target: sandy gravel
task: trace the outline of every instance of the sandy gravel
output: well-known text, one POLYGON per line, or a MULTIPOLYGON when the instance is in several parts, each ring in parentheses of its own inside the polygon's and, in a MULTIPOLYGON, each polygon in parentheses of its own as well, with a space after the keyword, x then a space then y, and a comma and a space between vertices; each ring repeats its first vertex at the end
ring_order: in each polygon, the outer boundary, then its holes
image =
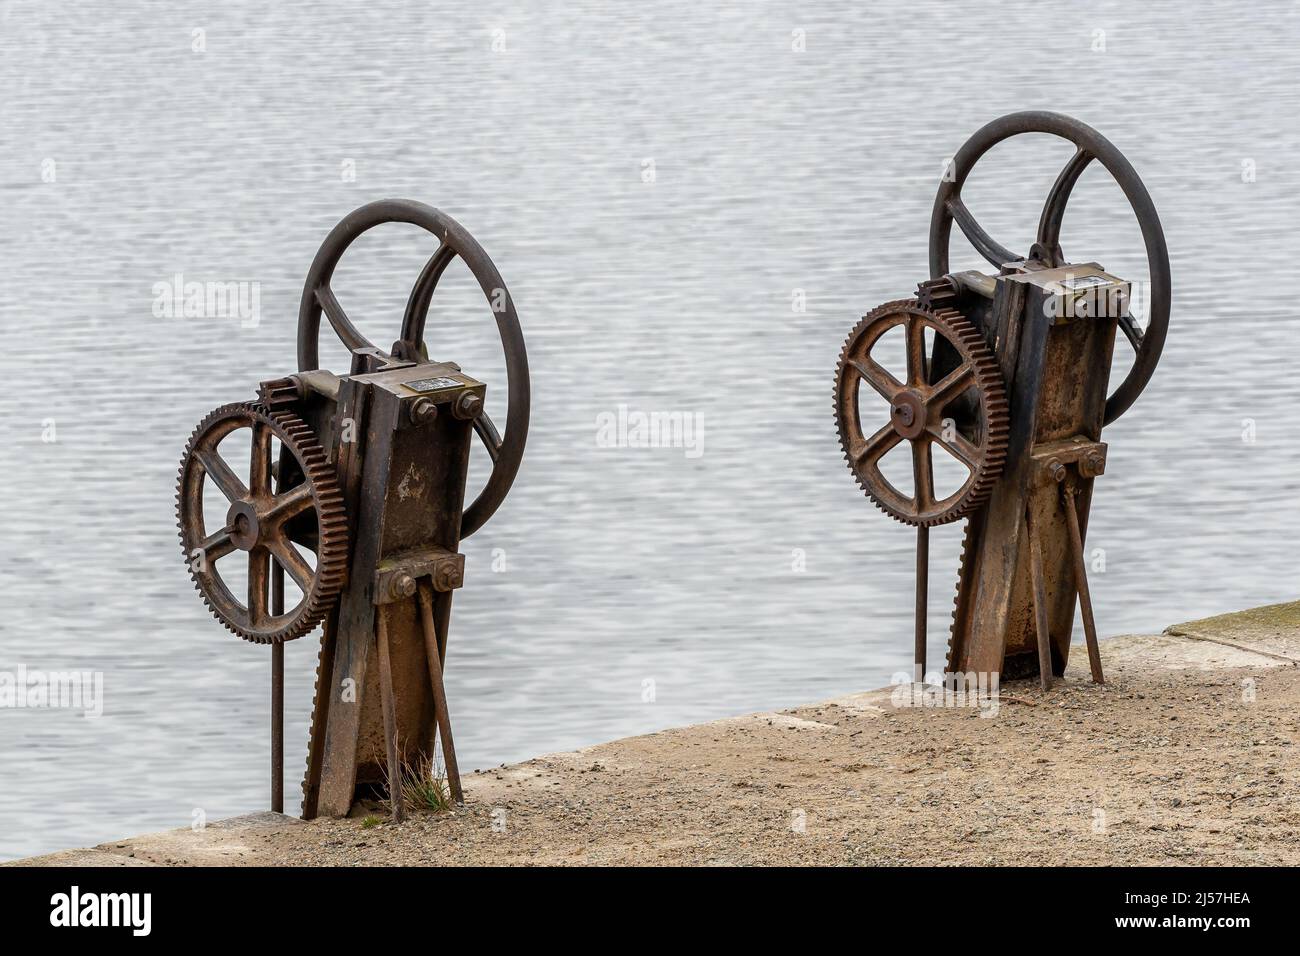
POLYGON ((417 813, 404 824, 364 827, 360 818, 301 822, 265 815, 194 834, 184 829, 105 845, 100 851, 134 862, 319 865, 578 864, 1300 864, 1300 762, 1297 758, 1297 714, 1300 708, 1300 605, 1295 605, 1279 628, 1265 622, 1266 635, 1232 635, 1232 622, 1171 635, 1103 641, 1108 684, 1089 684, 1083 651, 1072 655, 1073 675, 1044 695, 1031 681, 1004 685, 998 713, 986 718, 973 708, 897 708, 886 690, 777 713, 754 715, 632 738, 469 776, 465 809, 448 814, 417 813))

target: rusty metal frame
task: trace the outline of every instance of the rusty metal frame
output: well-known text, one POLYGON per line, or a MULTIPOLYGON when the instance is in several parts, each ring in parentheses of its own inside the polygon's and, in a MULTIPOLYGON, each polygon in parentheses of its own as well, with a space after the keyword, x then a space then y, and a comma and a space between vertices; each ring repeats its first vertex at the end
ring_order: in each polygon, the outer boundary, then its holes
MULTIPOLYGON (((919 284, 917 299, 883 305, 878 311, 910 306, 938 315, 953 314, 972 324, 995 355, 1000 381, 983 383, 956 414, 971 417, 994 386, 1004 390, 1009 403, 1004 465, 994 476, 990 495, 969 512, 942 514, 921 522, 894 498, 888 511, 899 520, 917 524, 914 659, 916 680, 926 678, 929 525, 968 517, 945 674, 995 673, 1008 680, 1037 673, 1044 690, 1066 668, 1076 599, 1082 616, 1092 680, 1104 682, 1083 548, 1094 479, 1105 471, 1106 448, 1100 431, 1131 407, 1152 376, 1162 351, 1169 320, 1171 279, 1164 235, 1150 196, 1128 160, 1106 139, 1086 124, 1059 114, 1033 111, 1010 114, 985 125, 961 146, 937 192, 929 227, 929 279, 919 284), (961 189, 976 162, 997 143, 1023 133, 1044 133, 1070 140, 1077 150, 1055 181, 1042 209, 1035 242, 1023 256, 996 241, 978 222, 961 199, 961 189), (1150 321, 1144 333, 1128 310, 1132 284, 1106 273, 1095 263, 1067 264, 1059 242, 1065 209, 1078 178, 1095 159, 1110 172, 1127 198, 1142 231, 1151 279, 1150 321), (949 273, 949 244, 954 221, 997 274, 949 273), (1106 391, 1117 331, 1136 352, 1133 368, 1109 398, 1106 391), (1106 290, 1101 307, 1076 310, 1091 295, 1078 289, 1106 290)), ((915 414, 902 414, 868 439, 857 434, 856 394, 844 389, 845 366, 866 362, 853 345, 872 313, 851 333, 837 369, 836 414, 846 458, 864 490, 880 504, 878 483, 855 463, 873 447, 906 440, 915 414)), ((960 363, 952 345, 938 338, 925 364, 931 377, 941 377, 960 363)), ((861 380, 870 381, 870 368, 858 370, 861 380)))
POLYGON ((324 432, 341 416, 355 422, 359 440, 346 444, 333 437, 341 484, 358 529, 350 582, 323 640, 308 770, 304 783, 304 816, 343 814, 374 779, 375 697, 379 697, 387 788, 395 819, 404 814, 400 766, 423 754, 431 758, 440 739, 451 798, 463 799, 443 677, 452 592, 463 584, 464 557, 457 553, 459 542, 492 516, 513 483, 528 430, 529 384, 526 355, 513 303, 494 265, 467 231, 444 213, 419 203, 385 200, 354 211, 329 234, 309 271, 300 312, 299 357, 301 386, 317 394, 316 421, 324 432), (359 336, 328 287, 335 266, 357 236, 380 223, 395 221, 417 224, 441 240, 414 285, 404 313, 401 335, 388 354, 359 336), (430 362, 424 340, 425 321, 438 280, 457 255, 466 262, 493 308, 506 356, 509 408, 504 436, 484 411, 484 389, 452 363, 430 362), (338 379, 313 370, 322 313, 354 354, 351 375, 338 379), (492 474, 473 505, 463 507, 470 430, 483 442, 493 463, 492 474), (330 699, 344 674, 355 680, 358 699, 351 712, 330 699), (406 492, 415 468, 431 473, 420 495, 406 492), (371 648, 377 650, 377 675, 368 666, 371 648))
POLYGON ((440 741, 451 798, 464 799, 443 679, 452 594, 465 580, 460 542, 494 515, 512 486, 522 459, 530 412, 530 386, 526 352, 513 301, 493 262, 468 232, 446 213, 417 202, 385 199, 362 207, 345 217, 326 237, 308 272, 300 308, 298 336, 299 374, 262 383, 258 403, 224 406, 201 423, 182 462, 178 507, 183 546, 219 557, 239 549, 250 551, 250 609, 243 624, 238 603, 223 585, 204 591, 217 617, 246 639, 271 643, 271 807, 283 812, 284 642, 302 635, 324 616, 302 814, 346 814, 366 787, 385 785, 395 820, 404 817, 403 768, 416 759, 434 759, 440 741), (398 338, 389 353, 367 341, 343 311, 329 283, 339 260, 360 234, 387 221, 418 224, 440 241, 411 289, 398 338), (457 256, 465 262, 488 300, 506 354, 508 411, 503 435, 484 410, 485 388, 453 363, 430 361, 424 339, 426 321, 439 278, 457 256), (245 486, 215 452, 215 443, 230 429, 253 425, 252 479, 245 486), (226 530, 208 536, 201 520, 201 485, 215 471, 214 481, 233 502, 226 530), (341 376, 319 368, 319 323, 323 314, 351 354, 350 368, 341 376), (483 443, 493 464, 488 482, 468 509, 464 499, 472 432, 483 443), (308 596, 294 612, 284 613, 286 572, 308 596), (294 547, 317 552, 317 583, 304 576, 312 571, 294 547), (274 472, 269 452, 271 432, 282 440, 281 457, 274 472), (355 683, 355 698, 337 699, 341 680, 355 683), (307 523, 304 503, 314 506, 317 523, 307 523))

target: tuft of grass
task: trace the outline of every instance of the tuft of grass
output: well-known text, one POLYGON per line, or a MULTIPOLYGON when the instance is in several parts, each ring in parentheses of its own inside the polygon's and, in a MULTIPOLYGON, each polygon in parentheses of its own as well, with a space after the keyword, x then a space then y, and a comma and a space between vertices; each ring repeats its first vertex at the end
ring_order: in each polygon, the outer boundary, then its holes
POLYGON ((371 829, 379 826, 381 822, 379 818, 373 815, 364 816, 360 826, 364 829, 371 829))
POLYGON ((452 802, 445 772, 431 757, 426 756, 413 764, 403 764, 401 771, 401 785, 403 801, 409 806, 440 813, 452 810, 452 802))

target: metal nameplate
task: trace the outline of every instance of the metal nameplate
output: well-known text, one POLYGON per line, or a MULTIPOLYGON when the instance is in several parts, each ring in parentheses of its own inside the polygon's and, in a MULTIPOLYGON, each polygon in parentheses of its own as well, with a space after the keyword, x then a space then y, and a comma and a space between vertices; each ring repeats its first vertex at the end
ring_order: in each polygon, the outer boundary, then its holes
POLYGON ((465 383, 451 377, 437 377, 433 378, 423 379, 402 383, 405 388, 421 394, 439 391, 454 388, 462 388, 466 387, 465 383))

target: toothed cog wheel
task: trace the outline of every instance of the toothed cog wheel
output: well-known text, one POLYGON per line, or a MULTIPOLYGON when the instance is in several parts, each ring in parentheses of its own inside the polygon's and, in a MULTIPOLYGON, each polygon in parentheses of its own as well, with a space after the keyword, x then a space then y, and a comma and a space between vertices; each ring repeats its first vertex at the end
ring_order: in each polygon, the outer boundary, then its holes
POLYGON ((840 440, 847 462, 859 485, 880 508, 898 520, 911 525, 932 526, 954 521, 977 510, 988 498, 1005 462, 1008 427, 1008 404, 997 362, 979 330, 950 307, 927 311, 914 298, 887 303, 865 316, 847 337, 837 369, 835 387, 835 412, 840 440), (881 470, 882 458, 902 442, 910 443, 911 493, 894 485, 881 470), (906 382, 895 377, 873 352, 889 331, 902 328, 906 382), (935 487, 934 450, 952 456, 967 472, 957 489, 939 498, 935 487))
POLYGON ((254 643, 282 643, 311 632, 333 605, 345 582, 349 540, 343 500, 333 467, 308 426, 290 412, 272 410, 259 403, 236 403, 216 409, 200 422, 191 437, 180 464, 177 509, 182 549, 196 588, 216 618, 232 632, 254 643), (296 605, 276 612, 270 599, 272 561, 285 570, 285 601, 296 598, 296 605), (240 429, 249 431, 246 467, 235 467, 228 449, 237 443, 224 441, 240 429), (205 521, 204 490, 208 491, 208 512, 224 508, 223 526, 210 529, 205 521), (282 447, 278 479, 272 457, 274 438, 282 447), (247 575, 239 573, 237 552, 246 555, 247 575), (314 567, 302 553, 315 551, 314 567))

